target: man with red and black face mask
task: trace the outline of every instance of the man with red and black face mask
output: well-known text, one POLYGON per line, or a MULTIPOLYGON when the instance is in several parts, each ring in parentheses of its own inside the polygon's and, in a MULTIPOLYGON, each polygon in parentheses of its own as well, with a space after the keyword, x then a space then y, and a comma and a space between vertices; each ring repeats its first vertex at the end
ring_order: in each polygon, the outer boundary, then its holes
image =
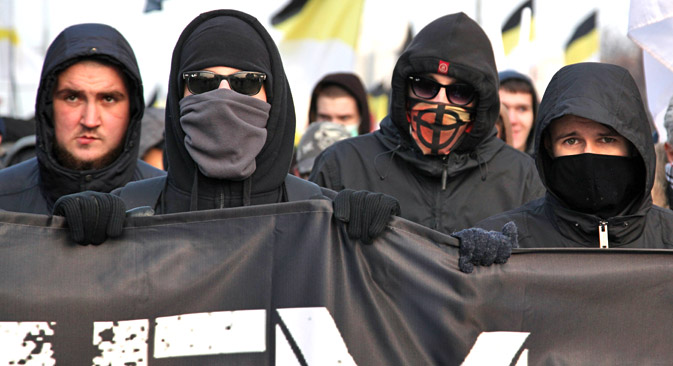
POLYGON ((335 190, 350 189, 380 192, 396 197, 400 201, 402 217, 442 232, 449 233, 472 226, 481 219, 519 206, 542 195, 545 190, 537 175, 533 160, 526 154, 513 149, 498 138, 495 126, 500 110, 497 71, 490 41, 479 25, 462 12, 438 18, 419 32, 398 60, 393 73, 390 113, 380 124, 380 129, 372 133, 338 142, 323 152, 317 159, 309 179, 321 185, 335 190))

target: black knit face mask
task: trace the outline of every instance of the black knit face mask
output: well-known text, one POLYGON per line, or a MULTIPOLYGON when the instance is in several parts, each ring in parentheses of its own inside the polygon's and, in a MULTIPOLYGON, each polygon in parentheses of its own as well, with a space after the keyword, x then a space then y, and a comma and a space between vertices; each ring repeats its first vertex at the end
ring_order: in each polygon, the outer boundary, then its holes
POLYGON ((570 209, 590 214, 594 214, 602 218, 607 218, 618 215, 642 193, 645 174, 642 164, 642 160, 638 157, 627 157, 586 153, 582 154, 557 157, 552 162, 548 181, 551 191, 557 195, 570 209))

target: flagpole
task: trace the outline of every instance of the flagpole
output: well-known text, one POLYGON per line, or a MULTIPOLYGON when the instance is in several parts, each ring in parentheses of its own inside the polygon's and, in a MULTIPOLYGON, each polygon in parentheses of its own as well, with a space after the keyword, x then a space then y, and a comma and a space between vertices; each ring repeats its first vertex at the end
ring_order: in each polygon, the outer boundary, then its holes
MULTIPOLYGON (((8 40, 8 68, 9 70, 8 75, 10 88, 9 113, 10 116, 17 116, 19 111, 17 109, 17 89, 16 82, 15 63, 15 44, 13 44, 13 38, 11 35, 8 40)), ((9 0, 8 5, 8 17, 9 23, 7 28, 11 31, 15 31, 13 0, 9 0)))

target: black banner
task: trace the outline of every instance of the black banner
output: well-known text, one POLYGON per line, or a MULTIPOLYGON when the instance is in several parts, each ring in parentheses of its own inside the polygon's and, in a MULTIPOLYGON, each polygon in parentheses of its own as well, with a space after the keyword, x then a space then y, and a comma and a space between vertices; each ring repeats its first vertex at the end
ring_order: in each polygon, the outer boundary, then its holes
POLYGON ((398 218, 384 235, 368 246, 348 240, 342 227, 334 222, 329 201, 303 202, 130 219, 122 237, 96 247, 71 244, 62 218, 0 212, 0 364, 45 365, 362 365, 458 365, 667 364, 673 357, 669 336, 673 328, 671 251, 587 250, 518 250, 507 264, 476 268, 472 275, 459 272, 455 239, 398 218))

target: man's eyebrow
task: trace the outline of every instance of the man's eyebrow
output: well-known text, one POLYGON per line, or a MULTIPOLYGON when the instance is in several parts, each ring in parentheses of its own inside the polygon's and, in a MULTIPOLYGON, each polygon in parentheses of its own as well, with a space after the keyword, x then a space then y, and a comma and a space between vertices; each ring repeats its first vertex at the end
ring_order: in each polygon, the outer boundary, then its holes
POLYGON ((62 95, 63 94, 78 94, 82 92, 79 90, 74 89, 70 88, 63 88, 61 89, 55 90, 54 94, 62 95))
POLYGON ((97 94, 100 96, 112 96, 118 98, 126 97, 125 96, 126 94, 120 91, 116 90, 112 90, 110 91, 104 91, 97 94))
POLYGON ((561 135, 559 135, 554 138, 554 140, 557 140, 565 138, 572 136, 574 136, 578 135, 578 132, 575 130, 571 130, 573 131, 570 131, 561 135))

